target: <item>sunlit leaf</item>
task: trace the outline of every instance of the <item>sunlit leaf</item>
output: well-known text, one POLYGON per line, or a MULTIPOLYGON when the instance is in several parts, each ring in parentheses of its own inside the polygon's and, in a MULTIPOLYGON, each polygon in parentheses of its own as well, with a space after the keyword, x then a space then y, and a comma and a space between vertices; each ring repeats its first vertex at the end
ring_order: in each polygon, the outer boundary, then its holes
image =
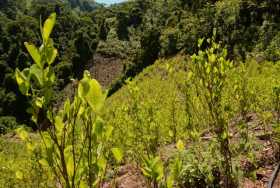
POLYGON ((35 145, 31 143, 27 143, 26 147, 27 145, 27 150, 31 152, 33 152, 35 148, 35 145))
POLYGON ((35 100, 35 104, 38 108, 42 108, 42 107, 44 103, 44 97, 37 97, 35 100))
POLYGON ((103 120, 99 117, 97 117, 94 128, 93 132, 94 130, 95 135, 100 136, 101 136, 103 131, 104 125, 103 127, 104 123, 103 120))
POLYGON ((17 83, 22 94, 27 95, 28 95, 29 87, 30 87, 28 79, 23 73, 24 72, 21 72, 17 69, 16 68, 15 74, 17 83))
POLYGON ((43 72, 41 68, 36 64, 32 65, 30 68, 30 72, 31 78, 34 78, 37 82, 39 85, 39 86, 43 86, 43 72))
POLYGON ((174 184, 174 177, 172 176, 168 176, 167 179, 167 188, 173 188, 174 184))
POLYGON ((38 161, 39 163, 40 164, 44 167, 48 167, 49 165, 47 161, 48 160, 42 159, 41 159, 38 161))
POLYGON ((48 41, 50 35, 52 31, 56 21, 56 13, 52 13, 45 22, 43 28, 43 37, 44 41, 48 41))
POLYGON ((112 148, 112 152, 116 161, 119 163, 122 161, 123 157, 123 153, 121 149, 119 148, 112 148))
POLYGON ((94 112, 99 113, 102 108, 106 97, 107 96, 103 94, 102 89, 99 83, 94 79, 90 79, 87 74, 85 71, 84 77, 80 82, 78 89, 78 96, 87 102, 94 112))
POLYGON ((16 130, 17 134, 22 140, 26 141, 28 138, 28 133, 25 129, 24 131, 24 128, 20 127, 22 128, 19 128, 16 130))
POLYGON ((55 119, 55 127, 57 131, 59 134, 59 136, 62 132, 64 127, 64 124, 62 118, 60 116, 56 116, 55 119))
POLYGON ((184 151, 185 147, 183 141, 181 140, 179 140, 176 144, 177 149, 180 151, 184 151))
POLYGON ((88 186, 86 182, 85 181, 81 181, 80 184, 80 186, 78 187, 83 188, 88 188, 88 186))
POLYGON ((34 61, 38 66, 42 67, 41 60, 41 56, 39 51, 36 47, 35 45, 31 44, 30 44, 27 42, 24 43, 24 44, 28 51, 34 61))
POLYGON ((67 160, 66 164, 68 173, 71 178, 74 174, 74 163, 73 156, 72 155, 68 155, 66 160, 67 160))
POLYGON ((49 58, 48 63, 50 66, 52 64, 57 56, 58 52, 57 49, 53 48, 55 49, 52 49, 52 52, 49 58))
POLYGON ((20 171, 16 171, 16 178, 20 180, 24 179, 23 178, 23 173, 20 171))
POLYGON ((100 171, 104 171, 105 170, 107 165, 107 161, 104 157, 100 157, 98 160, 97 164, 99 168, 100 169, 102 170, 100 171))

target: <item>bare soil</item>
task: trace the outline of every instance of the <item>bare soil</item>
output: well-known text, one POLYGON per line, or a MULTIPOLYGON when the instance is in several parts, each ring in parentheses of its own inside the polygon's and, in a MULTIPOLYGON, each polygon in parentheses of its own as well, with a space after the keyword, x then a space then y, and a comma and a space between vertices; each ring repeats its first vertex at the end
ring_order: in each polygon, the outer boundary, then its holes
POLYGON ((115 80, 122 74, 123 68, 122 60, 118 58, 112 57, 105 57, 99 54, 96 54, 94 57, 93 61, 93 65, 89 65, 89 67, 88 68, 94 78, 99 81, 99 82, 103 87, 108 88, 112 83, 115 80))

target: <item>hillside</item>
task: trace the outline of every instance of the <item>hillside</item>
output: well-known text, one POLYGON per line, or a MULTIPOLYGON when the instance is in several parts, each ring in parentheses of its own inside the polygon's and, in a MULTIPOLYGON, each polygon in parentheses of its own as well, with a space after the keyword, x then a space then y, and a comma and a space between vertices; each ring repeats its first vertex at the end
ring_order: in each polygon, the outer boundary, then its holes
POLYGON ((280 2, 276 0, 205 0, 192 1, 176 0, 133 0, 108 6, 91 0, 5 0, 0 2, 0 172, 0 187, 26 187, 91 188, 278 188, 280 180, 279 166, 280 156, 280 12, 280 2))

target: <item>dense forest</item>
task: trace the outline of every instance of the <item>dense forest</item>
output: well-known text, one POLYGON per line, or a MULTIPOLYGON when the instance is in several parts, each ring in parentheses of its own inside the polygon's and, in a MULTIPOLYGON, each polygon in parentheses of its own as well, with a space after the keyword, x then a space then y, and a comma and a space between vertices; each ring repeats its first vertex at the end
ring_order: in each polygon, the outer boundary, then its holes
POLYGON ((280 63, 280 0, 133 0, 108 6, 91 0, 0 0, 0 183, 0 187, 63 187, 67 188, 102 187, 152 188, 191 187, 198 188, 211 187, 250 187, 280 186, 280 175, 277 181, 277 170, 272 174, 280 159, 280 63))

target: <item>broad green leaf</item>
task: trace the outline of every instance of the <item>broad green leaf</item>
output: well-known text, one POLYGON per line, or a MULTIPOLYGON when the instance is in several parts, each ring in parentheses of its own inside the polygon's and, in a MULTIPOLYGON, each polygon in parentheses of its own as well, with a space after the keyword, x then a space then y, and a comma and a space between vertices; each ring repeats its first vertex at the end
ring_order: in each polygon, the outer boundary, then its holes
POLYGON ((123 157, 123 153, 121 149, 119 148, 112 148, 112 152, 114 156, 115 160, 116 158, 117 163, 120 163, 122 161, 123 157))
POLYGON ((108 126, 107 128, 106 126, 106 131, 105 136, 107 141, 111 136, 114 128, 112 127, 114 126, 108 126))
POLYGON ((52 50, 52 54, 51 52, 49 59, 48 57, 48 64, 51 65, 54 61, 57 56, 58 52, 57 49, 53 48, 52 50))
POLYGON ((62 118, 60 116, 56 116, 55 119, 55 127, 59 135, 62 133, 64 126, 64 124, 62 118))
POLYGON ((28 142, 26 146, 28 151, 33 152, 35 148, 35 145, 29 142, 29 144, 28 142))
POLYGON ((174 177, 172 176, 168 176, 167 179, 167 188, 173 188, 174 182, 174 177))
POLYGON ((42 159, 41 159, 38 161, 39 163, 40 164, 44 167, 48 167, 49 165, 47 161, 48 160, 42 159))
POLYGON ((158 177, 155 177, 157 181, 161 180, 163 178, 164 174, 164 169, 161 159, 158 157, 157 156, 155 160, 156 160, 155 168, 156 176, 158 177))
POLYGON ((25 129, 24 131, 24 128, 20 127, 22 128, 18 128, 16 131, 18 135, 22 140, 26 141, 28 138, 28 133, 25 129))
POLYGON ((100 157, 97 162, 97 164, 100 170, 100 174, 101 173, 105 170, 107 165, 107 161, 104 157, 100 157))
POLYGON ((202 45, 204 41, 204 38, 200 38, 199 40, 198 38, 198 47, 200 48, 202 45))
POLYGON ((16 178, 20 180, 24 179, 23 178, 23 173, 20 171, 16 171, 16 178))
POLYGON ((36 64, 32 65, 30 68, 30 72, 31 78, 35 78, 35 79, 39 85, 39 86, 43 86, 43 72, 41 68, 36 64))
POLYGON ((42 107, 44 103, 44 97, 37 97, 35 100, 35 104, 38 108, 42 108, 42 107))
POLYGON ((94 128, 94 130, 93 130, 95 135, 98 136, 102 136, 104 122, 103 121, 100 117, 97 117, 94 128))
POLYGON ((88 186, 86 182, 85 181, 81 181, 80 184, 80 186, 78 187, 83 188, 88 188, 88 186))
POLYGON ((24 72, 21 72, 17 69, 16 68, 15 74, 17 83, 22 94, 27 95, 28 95, 29 88, 30 86, 29 82, 27 78, 23 73, 24 72))
POLYGON ((48 41, 50 35, 52 31, 56 21, 56 13, 52 13, 45 22, 43 28, 43 33, 42 33, 44 41, 48 41))
POLYGON ((46 147, 46 148, 50 148, 53 147, 52 139, 51 139, 50 135, 47 134, 49 133, 43 133, 42 136, 43 141, 46 147))
POLYGON ((24 44, 32 58, 37 65, 42 68, 41 60, 41 56, 39 50, 34 46, 36 45, 30 44, 27 42, 24 43, 24 44))
POLYGON ((176 144, 177 149, 180 151, 184 151, 185 147, 183 141, 181 140, 179 140, 176 144))
POLYGON ((72 177, 74 174, 74 162, 73 157, 74 156, 71 155, 67 156, 66 161, 67 161, 66 164, 67 170, 70 177, 72 177))
POLYGON ((67 170, 70 177, 72 177, 74 173, 74 162, 72 153, 72 149, 73 149, 71 145, 67 146, 64 150, 64 155, 65 157, 67 170))
POLYGON ((90 79, 89 76, 85 70, 84 77, 80 82, 79 86, 78 87, 78 94, 80 98, 87 102, 94 112, 99 113, 102 108, 106 97, 107 96, 103 94, 102 89, 99 83, 94 79, 90 79))
POLYGON ((64 113, 68 115, 70 112, 70 108, 71 106, 69 98, 68 97, 64 103, 64 113))

